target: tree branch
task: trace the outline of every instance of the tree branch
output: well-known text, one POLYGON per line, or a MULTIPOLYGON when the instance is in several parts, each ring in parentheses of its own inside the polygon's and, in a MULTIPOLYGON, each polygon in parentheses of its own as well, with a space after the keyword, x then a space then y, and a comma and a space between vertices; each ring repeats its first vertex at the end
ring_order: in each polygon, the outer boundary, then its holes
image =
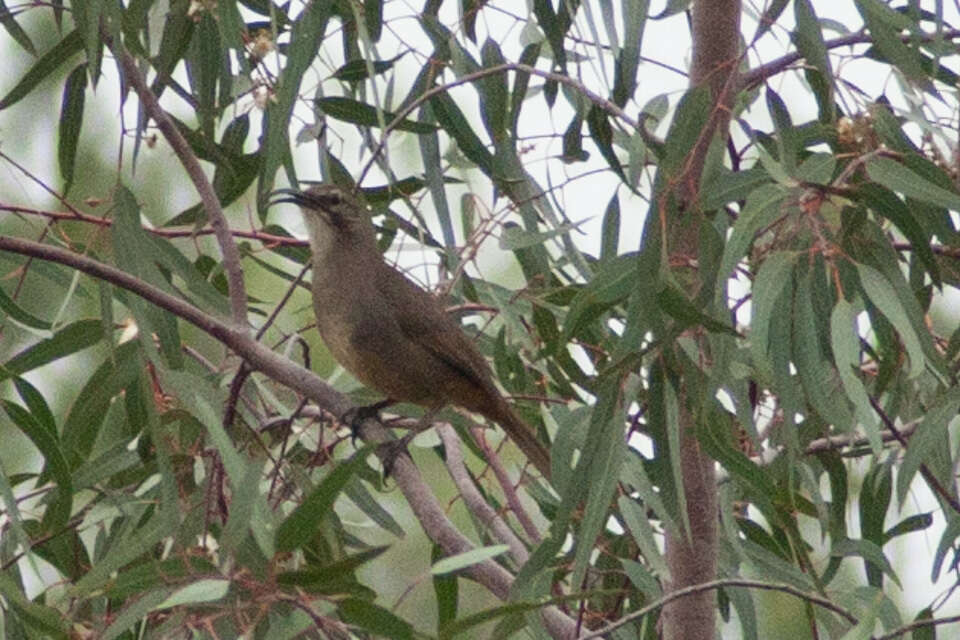
MULTIPOLYGON (((114 267, 64 249, 15 237, 0 235, 0 251, 6 251, 62 264, 125 289, 189 322, 218 340, 246 361, 251 368, 305 396, 334 415, 342 415, 355 408, 345 396, 339 393, 311 371, 272 351, 252 338, 246 330, 229 325, 205 313, 192 305, 114 267)), ((401 455, 394 460, 391 474, 428 536, 450 556, 471 550, 475 547, 451 522, 409 456, 401 455)), ((464 572, 505 602, 509 598, 514 576, 492 560, 469 566, 464 572)), ((576 624, 558 609, 551 607, 542 610, 543 620, 556 638, 574 638, 576 624)), ((365 442, 379 444, 395 441, 392 434, 377 421, 368 418, 357 430, 365 442)))
POLYGON ((790 594, 834 612, 844 618, 852 625, 856 625, 859 621, 854 615, 826 598, 816 594, 809 593, 788 584, 770 583, 745 579, 719 579, 673 591, 662 598, 649 605, 629 614, 609 625, 581 637, 580 640, 587 640, 603 636, 633 621, 641 618, 679 598, 720 588, 729 587, 744 587, 757 589, 778 591, 790 594))
POLYGON ((213 188, 188 143, 160 105, 156 97, 148 87, 133 57, 120 45, 108 38, 107 43, 116 58, 124 80, 136 91, 146 112, 155 122, 175 153, 196 188, 221 251, 225 273, 227 277, 233 324, 239 328, 245 328, 247 323, 247 300, 239 251, 233 241, 227 221, 213 188))

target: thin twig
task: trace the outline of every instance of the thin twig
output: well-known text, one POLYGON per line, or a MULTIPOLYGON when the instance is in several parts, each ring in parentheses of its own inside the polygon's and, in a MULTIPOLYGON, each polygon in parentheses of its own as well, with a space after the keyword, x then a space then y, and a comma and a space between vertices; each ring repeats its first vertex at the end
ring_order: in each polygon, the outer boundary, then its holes
MULTIPOLYGON (((127 290, 189 322, 215 338, 247 361, 250 366, 274 380, 307 397, 334 415, 342 415, 354 407, 347 397, 339 393, 312 372, 253 339, 249 332, 226 323, 152 285, 114 267, 64 249, 19 238, 0 235, 0 250, 47 260, 68 266, 127 290)), ((418 469, 407 456, 398 456, 394 461, 391 475, 429 538, 450 556, 474 549, 474 545, 450 522, 432 490, 424 481, 418 469)), ((509 599, 514 578, 508 571, 493 561, 484 561, 467 567, 463 572, 503 601, 509 599)), ((548 630, 558 637, 573 638, 574 622, 555 607, 547 607, 540 611, 548 630)), ((376 445, 394 440, 389 431, 372 418, 359 425, 358 433, 364 441, 376 445)))
POLYGON ((784 592, 834 612, 841 616, 854 626, 859 622, 854 615, 825 597, 804 591, 791 585, 779 583, 772 583, 738 578, 736 579, 720 579, 687 587, 673 591, 662 598, 643 608, 631 613, 612 623, 579 638, 579 640, 588 640, 592 638, 598 638, 648 614, 679 598, 693 594, 715 589, 727 587, 741 587, 784 592))
MULTIPOLYGON (((930 486, 956 513, 960 513, 960 503, 940 482, 933 474, 925 463, 921 463, 919 470, 921 474, 930 486)), ((907 448, 907 440, 897 427, 892 419, 888 416, 879 403, 873 396, 869 396, 869 400, 871 405, 880 417, 887 429, 894 434, 895 439, 900 443, 903 448, 907 448)))
POLYGON ((245 328, 247 321, 247 300, 239 251, 233 241, 227 221, 219 201, 196 156, 179 130, 161 106, 144 79, 133 57, 120 45, 111 38, 107 38, 108 45, 118 61, 125 82, 136 91, 146 112, 154 121, 178 158, 196 188, 221 251, 224 269, 227 278, 233 323, 239 329, 245 328))
POLYGON ((485 524, 496 539, 510 548, 511 556, 518 565, 524 565, 530 556, 523 543, 483 497, 477 488, 465 465, 459 439, 451 425, 444 423, 435 423, 435 429, 445 448, 445 462, 449 473, 458 489, 466 507, 479 521, 485 524))
MULTIPOLYGON (((113 225, 113 220, 88 215, 81 212, 71 213, 41 210, 24 206, 0 203, 0 211, 7 211, 42 216, 50 219, 59 221, 63 220, 81 222, 106 227, 113 225)), ((231 236, 255 240, 271 246, 308 246, 308 241, 295 238, 267 233, 259 230, 246 231, 230 229, 231 236)), ((173 228, 151 228, 145 230, 152 234, 167 238, 176 238, 193 237, 214 234, 215 230, 211 227, 196 229, 192 227, 177 227, 173 228)))
POLYGON ((581 82, 566 75, 540 70, 525 64, 507 63, 483 69, 464 75, 457 79, 448 83, 432 87, 421 94, 409 104, 398 112, 382 132, 380 142, 361 172, 356 184, 361 184, 364 178, 385 147, 389 134, 415 109, 434 96, 448 91, 454 87, 473 82, 488 76, 513 71, 523 72, 570 86, 578 91, 591 102, 628 124, 634 130, 639 129, 640 123, 611 101, 591 91, 581 82))

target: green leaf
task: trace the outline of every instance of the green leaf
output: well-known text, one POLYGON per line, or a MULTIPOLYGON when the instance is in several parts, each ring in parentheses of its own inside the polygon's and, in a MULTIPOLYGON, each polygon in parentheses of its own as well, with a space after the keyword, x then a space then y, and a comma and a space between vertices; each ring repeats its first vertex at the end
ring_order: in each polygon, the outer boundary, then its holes
POLYGON ((670 174, 678 172, 684 167, 688 155, 700 139, 709 120, 713 106, 709 88, 705 84, 686 91, 676 108, 673 121, 666 137, 666 143, 667 154, 661 166, 670 174))
POLYGON ((792 352, 793 362, 808 400, 808 405, 828 423, 834 425, 840 432, 849 433, 853 428, 853 416, 849 406, 840 390, 840 382, 830 360, 831 355, 823 351, 829 343, 827 336, 819 336, 821 324, 817 321, 815 308, 812 297, 813 279, 809 273, 798 279, 794 307, 792 343, 792 352))
POLYGON ((618 194, 615 192, 608 204, 602 222, 600 260, 602 262, 615 257, 618 253, 619 248, 621 217, 618 194))
POLYGON ((796 25, 792 38, 799 52, 805 60, 804 73, 813 91, 818 103, 821 122, 832 122, 835 116, 834 95, 834 74, 823 37, 821 25, 809 0, 794 0, 794 18, 796 25))
POLYGON ((15 322, 26 327, 43 331, 48 332, 52 327, 51 323, 40 319, 34 316, 23 309, 11 298, 6 293, 1 287, 0 289, 0 310, 6 313, 9 318, 15 322))
MULTIPOLYGON (((368 61, 364 59, 356 59, 348 62, 340 67, 332 74, 334 78, 347 82, 357 82, 365 80, 369 77, 368 66, 368 61)), ((407 52, 404 52, 386 61, 372 61, 370 64, 372 67, 374 75, 378 75, 386 72, 392 69, 394 65, 407 52)))
POLYGON ((909 379, 914 379, 924 371, 926 359, 923 348, 906 311, 902 306, 894 289, 882 274, 865 264, 857 264, 857 269, 866 295, 876 307, 890 322, 897 331, 906 348, 910 361, 910 372, 909 379))
POLYGON ((325 518, 347 483, 365 462, 366 456, 369 452, 369 448, 363 448, 355 453, 351 458, 338 464, 285 520, 276 531, 276 549, 281 552, 291 551, 307 543, 315 534, 320 522, 325 518))
POLYGON ((464 155, 488 175, 493 175, 495 171, 493 156, 473 130, 457 105, 447 93, 443 92, 430 98, 430 106, 436 119, 447 133, 455 139, 460 150, 464 155))
POLYGON ((74 469, 87 460, 93 449, 108 409, 114 397, 125 389, 139 376, 144 365, 139 341, 131 341, 119 345, 110 358, 106 359, 93 373, 86 382, 74 402, 63 424, 61 436, 61 446, 74 469))
POLYGON ((381 555, 391 547, 385 546, 378 546, 315 569, 308 569, 281 573, 277 575, 277 583, 286 586, 297 586, 313 591, 320 585, 342 581, 345 576, 354 577, 355 570, 361 566, 368 563, 381 555))
MULTIPOLYGON (((116 216, 111 231, 114 251, 118 266, 128 273, 163 290, 170 292, 170 285, 158 269, 153 258, 153 240, 140 224, 140 209, 132 193, 122 185, 117 185, 114 194, 114 200, 116 216)), ((169 366, 177 370, 183 366, 183 356, 176 318, 169 312, 150 303, 136 295, 124 293, 123 300, 134 316, 138 326, 138 337, 143 344, 147 354, 155 353, 154 338, 158 339, 163 353, 169 366)))
POLYGON ((109 28, 110 23, 108 18, 102 14, 105 8, 110 9, 105 4, 104 0, 76 0, 71 5, 78 32, 82 35, 90 76, 95 88, 100 73, 103 49, 105 45, 100 33, 100 29, 102 25, 109 28))
POLYGON ((430 570, 432 575, 436 576, 449 574, 499 556, 509 551, 509 547, 504 544, 499 544, 474 549, 444 558, 434 563, 430 570))
POLYGON ((916 214, 895 194, 886 188, 876 183, 864 183, 857 186, 858 195, 862 196, 864 202, 876 215, 884 217, 891 221, 904 235, 911 244, 912 249, 926 268, 935 285, 939 286, 941 282, 940 270, 930 246, 930 240, 917 218, 916 214))
POLYGON ((865 388, 858 374, 861 368, 860 343, 855 326, 856 315, 853 306, 844 299, 839 299, 836 304, 831 316, 831 343, 839 376, 847 396, 854 405, 857 417, 866 432, 872 450, 878 455, 882 447, 882 443, 877 425, 877 418, 872 408, 865 388))
POLYGON ((682 330, 692 326, 700 325, 712 332, 727 333, 735 336, 739 336, 738 332, 727 323, 717 320, 703 312, 700 307, 691 302, 684 294, 674 287, 666 285, 657 293, 656 301, 659 308, 679 322, 678 330, 682 330))
MULTIPOLYGON (((274 102, 268 106, 265 121, 262 147, 264 151, 261 175, 258 184, 258 210, 262 222, 266 213, 268 194, 272 191, 276 172, 290 154, 288 134, 290 120, 295 102, 299 99, 300 86, 304 75, 314 62, 323 41, 332 3, 324 2, 311 2, 300 14, 291 29, 286 63, 280 76, 274 102)), ((274 14, 271 8, 267 13, 274 14)))
POLYGON ((556 13, 552 7, 552 3, 547 0, 533 0, 533 10, 539 24, 545 33, 553 54, 554 63, 553 68, 562 71, 566 71, 566 52, 564 48, 565 37, 573 21, 573 17, 567 7, 572 7, 574 15, 579 2, 559 4, 556 13))
MULTIPOLYGON (((455 621, 458 617, 459 585, 459 578, 455 575, 447 575, 441 576, 433 575, 432 580, 436 604, 438 629, 455 621)), ((435 543, 431 550, 431 562, 437 562, 443 557, 443 550, 435 543)))
POLYGON ((0 111, 11 106, 27 95, 41 82, 83 48, 83 43, 79 32, 75 30, 65 36, 50 50, 34 63, 31 68, 20 80, 0 101, 0 111))
POLYGON ((588 112, 587 122, 591 137, 612 170, 625 182, 627 181, 621 162, 612 148, 613 130, 609 122, 609 114, 594 103, 588 112))
MULTIPOLYGON (((643 470, 642 464, 631 462, 628 457, 625 473, 636 470, 642 475, 643 484, 631 483, 640 496, 636 500, 623 495, 618 499, 618 509, 631 535, 651 569, 661 576, 668 569, 658 542, 660 534, 655 531, 648 516, 650 510, 657 514, 665 517, 669 515, 659 504, 660 496, 643 470)), ((667 529, 671 531, 678 531, 672 524, 667 529)))
POLYGON ((586 486, 586 499, 584 503, 575 552, 575 560, 572 575, 573 584, 581 584, 587 572, 596 541, 607 521, 612 498, 620 477, 620 470, 627 453, 627 446, 624 434, 624 421, 620 405, 620 377, 612 375, 603 380, 596 392, 596 400, 590 419, 586 442, 592 445, 583 448, 573 476, 586 486))
POLYGON ((161 610, 183 605, 195 605, 199 603, 214 602, 223 599, 229 591, 230 585, 230 580, 223 578, 205 578, 181 587, 172 593, 162 602, 154 606, 152 610, 161 610))
POLYGON ((829 185, 832 180, 837 163, 836 157, 832 154, 828 153, 813 153, 806 158, 797 169, 797 177, 803 181, 821 185, 829 185))
POLYGON ((911 438, 897 473, 896 494, 899 505, 905 505, 912 480, 921 466, 933 459, 941 452, 950 450, 949 429, 956 420, 958 411, 960 411, 960 388, 953 387, 936 400, 933 406, 929 408, 911 438))
MULTIPOLYGON (((518 602, 499 606, 461 617, 442 627, 438 637, 442 640, 449 640, 457 637, 472 628, 495 620, 527 613, 536 612, 545 605, 539 602, 518 602)), ((512 637, 511 634, 496 633, 503 630, 498 628, 491 637, 500 638, 512 637)))
POLYGON ((57 531, 67 523, 71 514, 72 506, 73 489, 69 465, 59 445, 57 434, 21 406, 7 400, 0 400, 0 404, 10 419, 31 441, 42 455, 45 465, 45 469, 50 471, 57 483, 57 491, 50 496, 50 504, 44 516, 44 531, 49 532, 57 531))
POLYGON ((796 174, 796 160, 798 149, 798 142, 796 132, 785 104, 777 93, 768 87, 765 94, 768 111, 776 130, 776 139, 779 152, 779 159, 785 170, 791 176, 796 174))
MULTIPOLYGON (((359 125, 377 127, 381 126, 377 116, 377 109, 373 106, 345 97, 334 96, 318 98, 314 101, 328 117, 359 125)), ((394 129, 421 134, 428 134, 437 131, 437 126, 427 123, 404 119, 394 125, 394 129)), ((395 114, 382 110, 385 125, 390 123, 395 119, 395 114)))
POLYGON ((27 598, 22 587, 14 580, 9 571, 2 571, 0 575, 0 593, 4 598, 8 606, 17 613, 21 620, 30 627, 43 635, 38 637, 49 637, 59 640, 67 640, 70 636, 68 630, 69 626, 62 613, 55 608, 36 603, 27 598))
POLYGON ((955 210, 960 212, 960 195, 940 187, 921 176, 903 164, 887 157, 878 156, 870 159, 866 165, 868 176, 873 180, 892 190, 928 203, 955 210))
MULTIPOLYGON (((879 464, 872 467, 864 477, 858 508, 860 518, 861 534, 863 539, 875 545, 877 549, 881 549, 884 543, 883 526, 892 496, 892 484, 891 469, 888 464, 879 464)), ((870 561, 865 561, 868 584, 873 587, 883 588, 882 575, 879 567, 870 561)))
POLYGON ((389 611, 364 600, 353 598, 341 602, 337 610, 346 624, 354 625, 377 636, 388 638, 392 640, 411 640, 415 637, 413 627, 408 623, 389 611))
MULTIPOLYGON (((175 534, 180 515, 158 511, 138 526, 131 524, 124 529, 121 534, 113 538, 112 543, 103 548, 103 555, 85 575, 68 588, 68 594, 72 597, 81 597, 102 589, 113 580, 118 570, 138 558, 150 554, 154 546, 166 538, 175 534)), ((176 509, 175 505, 170 509, 176 509)))
MULTIPOLYGON (((527 95, 529 84, 530 74, 524 71, 517 70, 514 75, 514 81, 510 99, 510 113, 511 139, 517 139, 517 129, 520 115, 523 103, 527 95)), ((541 47, 540 43, 535 43, 525 47, 518 62, 528 66, 533 66, 537 61, 541 47)))
POLYGON ((790 321, 790 316, 784 309, 778 308, 777 303, 785 289, 792 283, 794 265, 798 257, 796 253, 782 251, 771 254, 763 263, 753 283, 752 296, 752 312, 750 338, 750 344, 757 366, 768 375, 772 374, 771 347, 768 336, 772 333, 771 324, 790 321))
POLYGON ((61 175, 65 184, 62 192, 67 193, 73 181, 76 155, 83 116, 85 96, 87 81, 87 69, 86 64, 81 64, 70 73, 65 82, 61 106, 61 115, 59 123, 59 136, 58 155, 61 175))
POLYGON ((906 517, 883 534, 883 544, 899 536, 925 530, 932 526, 934 520, 932 512, 925 512, 906 517))
POLYGON ((12 38, 32 56, 37 56, 36 51, 28 35, 19 25, 14 18, 15 12, 10 11, 4 0, 0 0, 0 23, 12 38))
POLYGON ((872 41, 885 59, 898 68, 908 79, 917 83, 926 90, 933 90, 932 84, 926 75, 920 62, 917 51, 910 47, 901 40, 900 33, 903 28, 909 28, 909 21, 898 15, 887 6, 876 0, 857 0, 855 4, 872 36, 872 41))
POLYGON ((636 283, 637 259, 636 253, 622 255, 605 262, 587 284, 577 292, 570 304, 561 338, 557 343, 564 344, 587 322, 595 318, 613 305, 624 301, 632 290, 636 283))
POLYGON ((224 60, 224 52, 221 46, 220 33, 214 17, 208 12, 203 12, 194 29, 188 59, 190 72, 189 76, 194 95, 197 99, 196 115, 200 118, 202 130, 206 138, 212 140, 215 134, 214 127, 214 119, 217 114, 216 102, 217 90, 217 83, 224 60))
POLYGON ((242 16, 238 8, 236 0, 219 0, 216 4, 216 23, 220 31, 220 36, 225 45, 239 52, 245 51, 242 35, 246 29, 242 16))
POLYGON ((568 223, 546 231, 526 231, 516 224, 504 225, 499 242, 499 248, 510 251, 541 245, 550 240, 559 237, 578 227, 580 223, 568 223))
MULTIPOLYGON (((127 634, 129 630, 140 622, 175 590, 171 587, 162 586, 155 589, 149 589, 137 594, 137 598, 130 598, 122 608, 111 617, 110 624, 104 631, 101 640, 113 640, 127 634)), ((157 584, 163 584, 159 580, 157 584)))
MULTIPOLYGON (((504 143, 508 138, 507 130, 508 112, 508 92, 506 76, 506 71, 482 77, 477 84, 481 102, 481 116, 491 140, 496 144, 504 143)), ((484 68, 490 68, 502 65, 506 62, 496 41, 488 37, 481 49, 481 60, 484 68)))
POLYGON ((913 621, 915 622, 930 621, 929 625, 915 627, 911 633, 911 640, 936 640, 936 636, 937 622, 932 608, 928 606, 918 612, 913 621))
POLYGON ((620 46, 620 52, 616 59, 614 85, 612 93, 612 101, 622 108, 633 97, 637 84, 637 74, 645 26, 650 4, 649 0, 623 0, 621 4, 623 21, 623 32, 625 36, 620 46))
POLYGON ((368 517, 381 528, 400 538, 404 537, 404 532, 401 526, 386 508, 380 504, 375 497, 371 495, 362 481, 357 476, 347 483, 344 490, 345 495, 368 517))
POLYGON ((583 149, 583 140, 582 131, 583 119, 579 113, 575 114, 563 135, 563 150, 561 158, 564 162, 569 163, 585 161, 591 157, 589 153, 583 149))
POLYGON ((884 574, 890 576, 898 586, 901 586, 899 579, 889 561, 884 554, 881 548, 869 540, 857 540, 847 539, 835 542, 831 550, 831 555, 837 557, 858 556, 869 562, 882 570, 884 574))
POLYGON ((0 370, 0 380, 20 375, 82 350, 99 342, 104 336, 103 326, 97 318, 88 320, 81 320, 66 326, 51 337, 27 348, 5 362, 0 370))
POLYGON ((187 15, 189 4, 184 2, 179 2, 171 5, 164 22, 163 31, 157 53, 153 60, 157 75, 151 86, 151 91, 159 98, 172 77, 175 69, 183 58, 189 46, 196 24, 191 16, 187 15))
MULTIPOLYGON (((731 171, 721 166, 717 168, 705 181, 702 191, 703 205, 704 210, 715 210, 730 202, 745 200, 762 186, 777 186, 769 185, 770 177, 758 163, 746 171, 731 171)), ((743 216, 743 210, 739 216, 743 216)))

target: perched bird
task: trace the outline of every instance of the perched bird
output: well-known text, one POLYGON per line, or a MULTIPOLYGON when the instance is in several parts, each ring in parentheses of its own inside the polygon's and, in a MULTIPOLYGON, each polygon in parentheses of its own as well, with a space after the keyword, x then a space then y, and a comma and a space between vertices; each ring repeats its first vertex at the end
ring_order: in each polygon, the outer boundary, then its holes
POLYGON ((545 478, 550 476, 550 454, 528 425, 518 418, 494 384, 490 368, 470 338, 444 310, 439 301, 385 262, 377 247, 374 228, 365 205, 345 190, 333 184, 321 184, 304 191, 280 190, 281 197, 273 202, 291 202, 300 206, 306 223, 312 255, 312 295, 318 330, 334 358, 358 380, 395 401, 410 402, 434 411, 451 404, 482 415, 500 425, 545 478))

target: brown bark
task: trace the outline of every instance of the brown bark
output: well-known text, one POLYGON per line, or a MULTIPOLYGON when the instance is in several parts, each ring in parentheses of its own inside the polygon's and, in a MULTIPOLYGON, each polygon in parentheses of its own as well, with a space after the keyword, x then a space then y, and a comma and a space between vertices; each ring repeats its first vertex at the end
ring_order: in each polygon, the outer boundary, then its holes
MULTIPOLYGON (((696 272, 688 270, 690 265, 696 265, 699 252, 699 234, 702 215, 698 206, 700 180, 709 146, 718 135, 725 138, 728 133, 732 100, 737 86, 736 73, 739 63, 739 20, 741 9, 739 0, 698 0, 693 7, 693 58, 691 72, 691 86, 709 85, 714 105, 709 123, 690 155, 678 182, 681 220, 666 220, 670 265, 685 272, 675 274, 679 281, 690 285, 690 291, 699 291, 701 283, 696 272)), ((691 400, 682 389, 680 395, 680 463, 690 531, 669 532, 666 541, 666 561, 672 576, 666 588, 668 592, 711 581, 716 578, 717 538, 717 494, 713 461, 702 450, 694 434, 697 416, 690 411, 691 400)), ((662 615, 662 634, 665 640, 712 640, 715 636, 716 593, 704 591, 674 601, 665 606, 662 615)))

